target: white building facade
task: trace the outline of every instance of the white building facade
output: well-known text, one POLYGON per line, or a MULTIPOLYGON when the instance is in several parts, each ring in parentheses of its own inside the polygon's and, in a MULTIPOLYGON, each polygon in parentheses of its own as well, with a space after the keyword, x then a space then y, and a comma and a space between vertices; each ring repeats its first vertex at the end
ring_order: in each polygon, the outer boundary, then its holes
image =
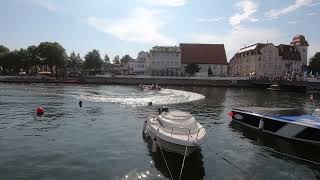
POLYGON ((155 76, 179 76, 180 74, 181 60, 181 48, 177 46, 156 46, 151 49, 149 54, 150 58, 150 75, 155 76))
POLYGON ((271 43, 265 44, 260 43, 245 47, 239 50, 232 58, 229 63, 229 75, 232 76, 262 75, 266 76, 281 75, 287 73, 303 73, 305 68, 307 64, 307 53, 308 43, 303 36, 299 35, 294 37, 293 42, 289 45, 279 44, 281 45, 276 46, 271 43))

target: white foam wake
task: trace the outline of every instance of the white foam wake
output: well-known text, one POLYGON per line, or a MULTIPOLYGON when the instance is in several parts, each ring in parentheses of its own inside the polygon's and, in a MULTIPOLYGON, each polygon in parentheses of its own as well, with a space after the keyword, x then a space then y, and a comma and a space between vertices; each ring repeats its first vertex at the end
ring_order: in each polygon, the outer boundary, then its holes
POLYGON ((148 92, 143 91, 143 92, 134 93, 123 95, 118 94, 106 93, 100 95, 86 94, 82 94, 78 97, 83 100, 95 102, 110 102, 114 103, 130 105, 135 106, 144 106, 151 102, 155 105, 166 105, 170 104, 185 103, 200 100, 206 98, 203 95, 196 93, 179 90, 167 89, 162 89, 162 90, 154 92, 146 91, 148 92))

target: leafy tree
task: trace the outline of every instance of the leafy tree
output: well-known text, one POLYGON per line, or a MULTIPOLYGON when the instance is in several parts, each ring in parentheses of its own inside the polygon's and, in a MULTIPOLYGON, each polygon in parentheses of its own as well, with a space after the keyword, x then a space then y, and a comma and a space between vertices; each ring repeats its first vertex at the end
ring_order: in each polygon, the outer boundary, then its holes
POLYGON ((55 72, 57 77, 57 72, 59 67, 63 67, 65 64, 67 57, 65 50, 59 43, 55 42, 43 42, 39 44, 38 48, 39 56, 43 62, 49 69, 53 74, 54 72, 54 66, 56 71, 55 72))
POLYGON ((9 48, 6 47, 2 45, 0 45, 0 53, 9 53, 10 52, 9 48))
POLYGON ((200 68, 198 64, 187 64, 189 65, 185 66, 185 72, 193 76, 194 74, 200 71, 201 67, 200 68))
POLYGON ((124 56, 120 59, 120 63, 122 64, 126 64, 127 63, 131 60, 133 59, 128 55, 126 55, 124 56))
POLYGON ((32 68, 36 70, 37 72, 37 66, 40 65, 41 65, 41 61, 40 60, 37 46, 31 45, 33 46, 28 46, 27 50, 28 56, 28 60, 30 63, 32 68))
POLYGON ((6 47, 2 45, 0 45, 0 70, 2 70, 2 72, 5 68, 6 60, 9 52, 10 52, 9 48, 6 47))
POLYGON ((208 75, 208 76, 212 76, 213 74, 210 66, 209 64, 208 75))
POLYGON ((120 64, 120 59, 119 55, 116 55, 113 60, 113 63, 116 64, 120 64))
POLYGON ((320 52, 317 52, 311 59, 310 57, 310 62, 309 64, 310 68, 312 71, 313 72, 320 72, 320 52))
POLYGON ((79 69, 81 68, 83 64, 83 60, 80 55, 79 52, 76 57, 77 59, 77 65, 79 69))
POLYGON ((29 71, 31 67, 31 61, 30 63, 27 49, 25 49, 21 48, 18 53, 17 58, 15 64, 16 62, 16 67, 19 68, 18 71, 19 73, 20 69, 24 69, 28 75, 29 73, 29 71))
POLYGON ((110 63, 110 59, 107 54, 105 54, 104 59, 104 63, 110 63))
POLYGON ((100 55, 99 51, 95 49, 92 49, 94 50, 88 52, 85 56, 84 58, 85 60, 83 65, 85 69, 100 69, 103 62, 100 55))

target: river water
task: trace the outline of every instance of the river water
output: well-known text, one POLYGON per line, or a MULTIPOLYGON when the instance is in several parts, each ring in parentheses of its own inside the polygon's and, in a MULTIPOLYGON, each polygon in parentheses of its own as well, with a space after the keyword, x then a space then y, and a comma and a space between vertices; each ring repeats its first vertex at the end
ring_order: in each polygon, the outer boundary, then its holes
MULTIPOLYGON (((64 179, 86 180, 91 179, 169 179, 169 173, 160 153, 151 153, 150 144, 142 135, 142 128, 144 120, 160 106, 165 105, 172 109, 178 109, 191 112, 196 118, 207 130, 208 138, 201 150, 193 154, 188 158, 181 179, 290 179, 320 179, 320 170, 319 165, 294 157, 320 162, 320 149, 303 145, 277 138, 257 134, 250 130, 230 123, 230 118, 226 115, 233 107, 256 106, 279 107, 299 107, 311 112, 313 108, 313 104, 309 99, 310 94, 282 92, 274 92, 266 90, 233 88, 179 87, 168 87, 158 92, 142 92, 135 86, 71 85, 39 84, 0 84, 0 179, 39 179, 43 180, 64 179), (41 121, 34 119, 34 110, 39 104, 45 108, 45 115, 41 121), (78 104, 79 100, 83 100, 83 107, 79 108, 78 104), (153 102, 154 107, 148 107, 147 102, 153 102)), ((170 153, 164 153, 173 175, 177 180, 179 174, 182 158, 170 153)), ((315 106, 319 106, 317 99, 320 95, 314 94, 315 106)))

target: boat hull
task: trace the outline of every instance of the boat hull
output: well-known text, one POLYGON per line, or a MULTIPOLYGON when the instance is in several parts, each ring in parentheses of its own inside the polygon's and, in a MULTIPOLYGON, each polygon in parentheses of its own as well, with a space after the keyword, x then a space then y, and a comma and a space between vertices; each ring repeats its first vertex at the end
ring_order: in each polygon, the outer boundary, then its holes
POLYGON ((156 140, 158 145, 163 149, 169 152, 177 153, 178 154, 183 155, 186 153, 186 156, 188 156, 194 152, 198 150, 199 150, 199 146, 188 146, 172 143, 165 140, 164 140, 158 136, 156 137, 155 133, 151 130, 149 126, 147 125, 145 132, 145 134, 153 140, 156 140), (186 151, 185 153, 186 148, 187 146, 187 153, 186 151))
POLYGON ((234 122, 248 127, 259 131, 260 132, 265 133, 292 140, 306 143, 318 146, 320 146, 320 140, 319 135, 320 131, 317 129, 308 127, 301 125, 285 122, 279 121, 271 117, 267 117, 263 116, 264 117, 254 115, 254 113, 234 110, 232 111, 235 115, 232 118, 232 122, 234 122), (263 123, 259 122, 263 120, 263 123))

